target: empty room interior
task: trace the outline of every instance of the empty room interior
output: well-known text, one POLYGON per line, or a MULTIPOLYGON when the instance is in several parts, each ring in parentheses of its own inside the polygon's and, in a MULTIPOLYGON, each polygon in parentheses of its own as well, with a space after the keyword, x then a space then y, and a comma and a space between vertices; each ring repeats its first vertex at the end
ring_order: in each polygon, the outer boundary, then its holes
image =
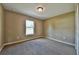
POLYGON ((78 32, 79 34, 78 29, 79 31, 78 22, 79 22, 77 18, 78 17, 77 13, 78 15, 78 8, 77 8, 78 6, 74 3, 4 3, 0 4, 0 55, 75 55, 79 53, 78 50, 78 32))

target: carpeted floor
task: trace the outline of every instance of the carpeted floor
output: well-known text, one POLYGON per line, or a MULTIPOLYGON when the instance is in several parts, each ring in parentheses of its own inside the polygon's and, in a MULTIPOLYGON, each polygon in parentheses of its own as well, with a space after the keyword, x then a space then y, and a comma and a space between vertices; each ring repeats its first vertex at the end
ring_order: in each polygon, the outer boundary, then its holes
POLYGON ((60 43, 50 40, 42 38, 34 40, 33 40, 26 42, 21 43, 8 46, 5 47, 0 54, 3 55, 74 55, 75 54, 75 50, 74 47, 60 43))

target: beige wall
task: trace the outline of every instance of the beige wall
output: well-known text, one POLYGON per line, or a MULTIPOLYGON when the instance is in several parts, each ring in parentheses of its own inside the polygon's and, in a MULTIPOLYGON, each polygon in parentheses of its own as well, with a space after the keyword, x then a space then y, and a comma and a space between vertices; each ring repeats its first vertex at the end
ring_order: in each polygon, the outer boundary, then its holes
POLYGON ((5 10, 5 20, 6 24, 5 22, 6 26, 5 24, 6 28, 5 30, 6 32, 6 38, 5 42, 7 43, 10 42, 14 42, 20 40, 28 39, 36 37, 43 36, 43 30, 42 26, 43 22, 41 20, 27 16, 17 13, 5 10), (24 24, 25 20, 27 20, 28 19, 36 21, 35 22, 35 29, 36 27, 35 31, 35 35, 31 36, 26 36, 24 30, 24 26, 25 22, 24 24), (18 39, 18 37, 19 37, 19 38, 18 39))
POLYGON ((70 43, 75 43, 75 13, 73 12, 69 12, 71 13, 68 13, 61 15, 53 17, 49 19, 44 22, 45 32, 45 36, 48 37, 56 38, 58 40, 64 41, 70 43))
POLYGON ((21 40, 28 39, 36 37, 43 36, 43 35, 45 32, 45 37, 49 37, 56 38, 56 39, 71 43, 75 43, 75 36, 74 38, 75 34, 75 18, 74 20, 75 17, 74 12, 72 12, 61 15, 53 17, 44 21, 42 21, 38 19, 27 16, 17 13, 5 10, 5 28, 6 26, 5 30, 6 34, 5 36, 6 40, 5 41, 6 43, 11 42, 13 42, 21 40), (30 36, 26 36, 24 32, 24 23, 26 19, 34 20, 35 22, 36 29, 35 34, 36 35, 30 36), (44 30, 44 33, 43 32, 44 30))
POLYGON ((1 4, 0 5, 0 46, 2 46, 4 39, 4 17, 3 8, 1 4))

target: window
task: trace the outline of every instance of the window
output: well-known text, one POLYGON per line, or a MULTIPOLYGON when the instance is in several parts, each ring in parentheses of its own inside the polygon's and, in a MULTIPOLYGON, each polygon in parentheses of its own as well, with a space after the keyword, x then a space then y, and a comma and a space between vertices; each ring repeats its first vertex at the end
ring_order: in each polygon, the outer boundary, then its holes
POLYGON ((26 20, 26 35, 33 35, 34 33, 34 21, 30 20, 26 20))

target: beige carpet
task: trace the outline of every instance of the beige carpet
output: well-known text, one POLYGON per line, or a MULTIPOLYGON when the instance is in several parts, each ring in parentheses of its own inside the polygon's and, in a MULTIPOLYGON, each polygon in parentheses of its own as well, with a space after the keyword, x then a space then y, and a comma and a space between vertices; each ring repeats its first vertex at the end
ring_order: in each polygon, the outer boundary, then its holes
POLYGON ((3 55, 74 55, 75 54, 75 50, 74 47, 60 43, 50 40, 42 38, 34 40, 32 40, 30 41, 17 44, 8 46, 5 47, 0 54, 3 55))

